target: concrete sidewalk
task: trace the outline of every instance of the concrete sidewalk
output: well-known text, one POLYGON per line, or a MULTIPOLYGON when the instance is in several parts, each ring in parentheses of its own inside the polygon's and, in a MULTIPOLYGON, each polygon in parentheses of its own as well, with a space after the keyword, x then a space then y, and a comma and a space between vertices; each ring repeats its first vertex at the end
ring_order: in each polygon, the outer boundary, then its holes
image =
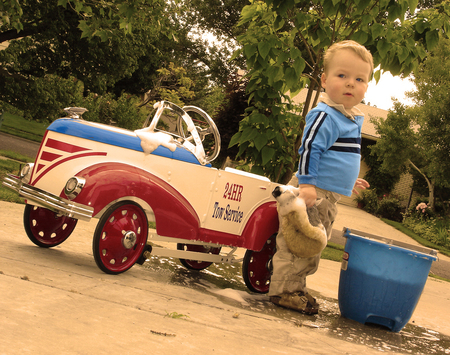
MULTIPOLYGON (((91 242, 97 220, 88 223, 80 222, 71 237, 61 245, 50 249, 38 248, 28 240, 22 225, 23 205, 0 202, 0 240, 2 252, 0 256, 0 315, 0 354, 261 354, 377 354, 381 353, 398 354, 411 353, 422 354, 437 353, 450 354, 450 283, 429 278, 421 299, 409 324, 398 334, 370 327, 339 317, 337 302, 340 263, 322 260, 318 272, 308 278, 308 287, 321 304, 320 316, 310 317, 276 307, 269 303, 266 295, 256 295, 230 288, 222 289, 209 282, 202 274, 192 276, 187 272, 159 267, 148 268, 137 265, 121 275, 106 275, 98 269, 93 259, 91 242)), ((343 206, 335 228, 349 227, 381 235, 387 233, 379 220, 368 214, 366 224, 359 225, 359 210, 343 206)))

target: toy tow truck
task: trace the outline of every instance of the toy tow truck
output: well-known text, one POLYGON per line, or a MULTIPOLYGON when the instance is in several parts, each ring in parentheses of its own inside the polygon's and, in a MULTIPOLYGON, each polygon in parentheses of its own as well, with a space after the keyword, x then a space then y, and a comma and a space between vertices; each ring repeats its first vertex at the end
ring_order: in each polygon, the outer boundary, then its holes
POLYGON ((71 235, 79 220, 89 221, 95 217, 98 221, 93 237, 93 253, 96 264, 104 273, 117 274, 126 271, 136 263, 142 263, 149 252, 156 255, 179 258, 184 266, 190 269, 201 270, 214 263, 230 263, 241 262, 244 281, 251 292, 268 293, 271 273, 271 260, 275 250, 275 239, 279 226, 275 200, 271 193, 277 185, 264 177, 230 168, 218 169, 209 164, 219 155, 220 135, 214 122, 206 112, 194 106, 180 107, 166 100, 155 104, 156 114, 148 117, 143 129, 132 131, 84 120, 81 116, 86 110, 82 108, 67 108, 68 116, 54 121, 47 129, 35 161, 24 166, 18 176, 10 175, 4 178, 3 185, 19 193, 27 202, 23 217, 25 230, 29 239, 40 247, 48 248, 61 244, 71 235), (149 245, 149 222, 156 226, 156 235, 152 235, 151 242, 163 241, 177 244, 175 249, 149 245), (246 248, 244 259, 235 259, 236 248, 246 248), (229 253, 221 254, 223 246, 232 247, 229 253))

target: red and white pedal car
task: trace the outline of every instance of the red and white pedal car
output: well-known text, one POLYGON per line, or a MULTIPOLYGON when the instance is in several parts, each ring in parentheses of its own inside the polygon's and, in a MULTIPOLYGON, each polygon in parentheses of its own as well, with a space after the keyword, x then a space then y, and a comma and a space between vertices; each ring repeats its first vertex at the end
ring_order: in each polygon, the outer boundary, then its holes
POLYGON ((179 258, 185 267, 198 270, 204 269, 212 263, 226 263, 243 262, 243 278, 250 291, 264 293, 268 291, 271 271, 271 258, 275 251, 275 237, 278 230, 278 219, 275 200, 271 193, 276 185, 264 177, 229 168, 222 170, 211 167, 210 162, 217 157, 220 147, 220 135, 212 119, 202 110, 193 106, 179 107, 167 101, 156 103, 156 112, 149 125, 150 115, 143 129, 132 131, 83 120, 80 116, 86 109, 68 108, 69 117, 58 119, 49 126, 43 139, 35 162, 26 165, 18 176, 8 175, 2 184, 20 193, 27 201, 24 213, 24 226, 29 239, 39 247, 53 247, 65 241, 75 228, 78 219, 88 221, 92 218, 99 219, 93 238, 93 252, 96 263, 101 270, 110 274, 118 274, 145 260, 144 251, 157 255, 179 258), (164 248, 148 244, 149 222, 156 224, 156 236, 152 237, 151 242, 162 241, 176 243, 177 248, 164 248), (237 248, 247 248, 244 259, 236 259, 234 254, 237 248), (221 254, 221 246, 232 247, 229 253, 221 254))

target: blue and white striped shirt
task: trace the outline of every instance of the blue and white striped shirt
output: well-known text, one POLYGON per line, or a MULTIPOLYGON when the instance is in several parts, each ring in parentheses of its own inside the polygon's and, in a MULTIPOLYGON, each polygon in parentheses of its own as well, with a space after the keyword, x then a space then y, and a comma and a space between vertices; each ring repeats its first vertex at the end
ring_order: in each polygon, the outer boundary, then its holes
POLYGON ((343 195, 350 196, 360 170, 361 132, 364 116, 354 116, 352 120, 336 109, 331 107, 323 102, 319 102, 317 106, 308 113, 302 140, 302 145, 299 150, 300 157, 299 170, 296 175, 300 184, 311 184, 325 190, 332 191, 343 195))

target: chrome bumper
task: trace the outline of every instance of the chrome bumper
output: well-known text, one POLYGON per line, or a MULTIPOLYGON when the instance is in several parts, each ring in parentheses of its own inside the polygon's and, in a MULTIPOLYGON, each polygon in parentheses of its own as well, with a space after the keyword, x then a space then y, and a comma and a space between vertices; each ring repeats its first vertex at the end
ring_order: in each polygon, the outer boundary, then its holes
POLYGON ((8 175, 3 180, 2 185, 17 192, 22 197, 54 212, 69 217, 86 221, 90 221, 92 217, 94 209, 91 207, 67 200, 42 190, 23 182, 17 177, 13 175, 8 175))

